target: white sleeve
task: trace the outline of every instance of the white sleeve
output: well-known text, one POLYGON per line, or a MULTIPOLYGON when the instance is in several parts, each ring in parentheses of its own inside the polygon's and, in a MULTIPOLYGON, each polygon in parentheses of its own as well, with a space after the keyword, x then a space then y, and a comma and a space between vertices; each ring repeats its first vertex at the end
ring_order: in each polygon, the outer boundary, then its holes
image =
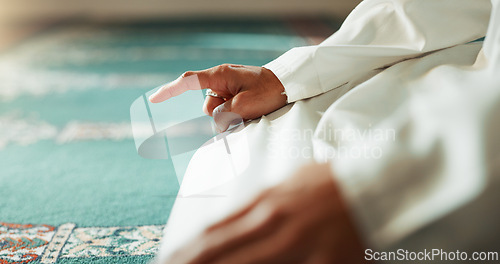
MULTIPOLYGON (((497 211, 499 195, 491 196, 484 193, 500 193, 500 122, 500 74, 500 1, 497 1, 485 42, 457 46, 397 64, 356 87, 333 104, 324 114, 316 132, 315 158, 320 161, 331 161, 334 174, 345 199, 366 241, 373 248, 386 249, 415 233, 447 217, 447 221, 431 237, 450 247, 474 243, 472 236, 494 232, 492 225, 485 225, 485 219, 500 218, 497 211), (449 216, 473 202, 477 204, 474 215, 449 216), (442 235, 450 226, 454 226, 453 235, 442 235)), ((422 249, 427 245, 419 244, 422 249)))
POLYGON ((319 45, 294 48, 264 66, 272 71, 280 80, 284 86, 288 97, 288 102, 292 102, 320 94, 337 87, 371 70, 394 64, 399 61, 433 51, 469 42, 484 36, 486 31, 491 5, 489 0, 365 0, 355 8, 338 31, 319 45))

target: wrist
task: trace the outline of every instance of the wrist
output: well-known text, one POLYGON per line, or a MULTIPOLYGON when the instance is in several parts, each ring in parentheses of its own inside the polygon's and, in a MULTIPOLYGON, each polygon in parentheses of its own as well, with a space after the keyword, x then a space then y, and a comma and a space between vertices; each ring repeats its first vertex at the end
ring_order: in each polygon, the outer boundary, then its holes
POLYGON ((279 78, 275 75, 273 71, 264 67, 262 67, 263 70, 266 77, 266 86, 269 87, 270 93, 271 98, 276 98, 276 103, 278 107, 276 109, 280 108, 284 106, 288 103, 288 97, 284 86, 281 82, 279 78))

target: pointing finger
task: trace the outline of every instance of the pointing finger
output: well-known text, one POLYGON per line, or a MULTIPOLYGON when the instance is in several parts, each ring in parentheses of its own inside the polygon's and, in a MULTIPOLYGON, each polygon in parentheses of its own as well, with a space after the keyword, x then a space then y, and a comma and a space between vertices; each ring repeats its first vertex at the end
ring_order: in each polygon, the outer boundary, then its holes
POLYGON ((171 98, 179 95, 189 90, 198 90, 202 89, 202 84, 200 81, 199 75, 201 76, 204 75, 203 73, 187 72, 181 76, 174 81, 164 85, 148 98, 153 103, 157 103, 162 102, 171 98))
POLYGON ((233 83, 238 73, 237 73, 236 69, 240 66, 236 65, 223 64, 215 67, 199 71, 187 71, 174 81, 163 86, 148 99, 153 103, 159 103, 181 94, 189 90, 197 90, 210 88, 219 95, 225 98, 230 98, 238 93, 237 88, 240 86, 233 83))

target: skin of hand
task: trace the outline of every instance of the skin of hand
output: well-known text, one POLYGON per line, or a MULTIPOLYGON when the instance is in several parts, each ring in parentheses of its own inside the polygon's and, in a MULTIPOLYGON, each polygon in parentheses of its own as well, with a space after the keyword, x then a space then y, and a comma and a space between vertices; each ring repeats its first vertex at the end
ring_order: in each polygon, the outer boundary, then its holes
POLYGON ((363 258, 363 246, 358 234, 331 174, 330 164, 311 164, 302 168, 294 175, 284 182, 263 192, 249 204, 236 213, 206 229, 198 238, 176 252, 166 264, 248 264, 252 263, 269 264, 303 264, 367 263, 363 258))
POLYGON ((190 89, 204 89, 209 88, 223 98, 207 96, 205 100, 203 109, 206 114, 214 117, 214 119, 220 131, 225 131, 236 117, 246 120, 258 118, 282 107, 287 103, 286 95, 280 94, 285 90, 279 79, 268 69, 256 66, 248 66, 227 64, 223 64, 209 69, 198 71, 187 71, 176 80, 162 87, 148 99, 153 103, 158 103, 180 94, 190 89), (191 85, 194 87, 186 87, 182 81, 196 75, 199 81, 199 85, 191 85))

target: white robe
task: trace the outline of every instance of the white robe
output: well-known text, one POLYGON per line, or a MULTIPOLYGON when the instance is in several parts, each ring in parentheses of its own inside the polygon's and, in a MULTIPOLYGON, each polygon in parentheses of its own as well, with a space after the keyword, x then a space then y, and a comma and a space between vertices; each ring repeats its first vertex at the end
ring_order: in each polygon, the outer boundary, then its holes
POLYGON ((500 0, 366 0, 354 9, 338 32, 319 45, 295 48, 265 66, 273 71, 283 84, 291 104, 246 126, 242 131, 229 135, 228 140, 232 148, 232 166, 226 166, 215 153, 225 147, 222 143, 200 149, 191 161, 181 187, 181 195, 196 195, 177 199, 167 225, 158 259, 163 260, 210 224, 220 219, 245 203, 264 188, 281 182, 300 166, 312 160, 331 162, 332 171, 367 246, 377 250, 404 248, 417 250, 440 248, 452 250, 498 250, 500 212, 495 205, 500 199, 500 123, 496 122, 500 116, 500 0), (218 179, 206 189, 198 183, 218 179), (485 35, 486 41, 466 44, 485 35), (237 176, 220 176, 233 173, 237 176))

